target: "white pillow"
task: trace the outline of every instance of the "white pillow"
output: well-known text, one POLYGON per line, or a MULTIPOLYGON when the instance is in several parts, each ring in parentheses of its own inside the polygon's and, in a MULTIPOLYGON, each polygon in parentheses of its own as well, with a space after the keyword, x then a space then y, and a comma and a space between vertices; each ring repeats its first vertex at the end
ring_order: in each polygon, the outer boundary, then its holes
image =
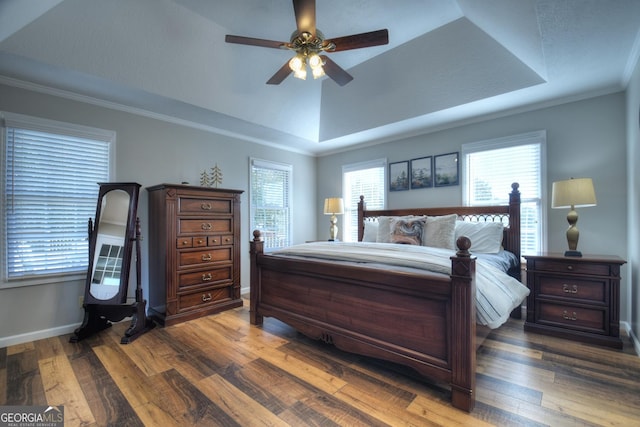
POLYGON ((377 236, 379 225, 378 221, 364 221, 364 233, 362 241, 365 242, 377 242, 377 236))
POLYGON ((469 251, 479 253, 498 253, 502 247, 503 233, 504 227, 502 223, 498 222, 471 222, 457 221, 455 227, 455 240, 461 236, 467 236, 471 241, 471 247, 469 251))
POLYGON ((449 249, 455 249, 455 229, 457 217, 457 214, 449 214, 451 215, 435 216, 427 216, 422 241, 422 245, 425 246, 449 249))

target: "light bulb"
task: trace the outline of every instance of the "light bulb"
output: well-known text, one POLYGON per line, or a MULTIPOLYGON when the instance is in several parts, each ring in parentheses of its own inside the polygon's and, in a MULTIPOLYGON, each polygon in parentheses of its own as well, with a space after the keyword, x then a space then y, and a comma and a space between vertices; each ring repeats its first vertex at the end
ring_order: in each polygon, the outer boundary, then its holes
POLYGON ((317 79, 322 77, 326 75, 322 66, 316 66, 318 67, 312 68, 312 72, 314 79, 317 79))
POLYGON ((307 72, 305 68, 302 68, 298 70, 294 70, 294 77, 298 78, 299 79, 306 80, 306 78, 307 72))
POLYGON ((289 67, 290 67, 292 71, 296 72, 301 70, 304 66, 304 60, 299 55, 295 55, 289 62, 289 67))
POLYGON ((312 53, 308 58, 308 60, 309 66, 313 69, 315 69, 322 66, 323 64, 322 58, 316 53, 312 53))

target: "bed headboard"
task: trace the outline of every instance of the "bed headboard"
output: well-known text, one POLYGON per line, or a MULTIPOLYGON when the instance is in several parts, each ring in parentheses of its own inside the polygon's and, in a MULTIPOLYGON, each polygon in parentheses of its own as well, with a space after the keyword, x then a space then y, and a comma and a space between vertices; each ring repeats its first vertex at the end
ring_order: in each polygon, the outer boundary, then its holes
POLYGON ((362 195, 358 204, 358 240, 362 241, 364 234, 364 227, 365 221, 374 219, 380 216, 394 216, 417 215, 438 216, 456 213, 460 220, 469 221, 501 222, 505 225, 504 230, 503 246, 507 250, 514 253, 520 259, 521 254, 520 241, 520 195, 518 183, 513 183, 508 205, 480 206, 441 207, 425 208, 414 208, 379 210, 366 210, 366 204, 362 195))

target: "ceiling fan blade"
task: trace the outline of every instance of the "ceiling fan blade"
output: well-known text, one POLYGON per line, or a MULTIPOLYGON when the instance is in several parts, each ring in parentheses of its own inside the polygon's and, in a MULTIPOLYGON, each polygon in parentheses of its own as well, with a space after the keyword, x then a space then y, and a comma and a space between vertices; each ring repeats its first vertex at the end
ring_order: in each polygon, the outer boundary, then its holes
POLYGON ((290 67, 288 62, 286 62, 267 82, 267 84, 273 85, 277 85, 281 83, 292 71, 290 67))
POLYGON ((350 82, 354 78, 332 60, 325 55, 320 55, 320 56, 324 63, 323 69, 324 69, 326 75, 327 75, 337 83, 338 85, 343 86, 350 82))
POLYGON ((364 33, 347 36, 325 40, 324 45, 332 43, 335 45, 335 49, 328 50, 333 52, 356 49, 375 46, 389 44, 388 32, 387 28, 380 30, 364 33))
POLYGON ((257 46, 271 48, 287 48, 291 43, 263 39, 240 36, 232 35, 225 35, 225 42, 239 44, 257 46))
POLYGON ((297 27, 299 33, 307 32, 313 35, 316 35, 316 4, 315 0, 293 0, 293 4, 297 27))

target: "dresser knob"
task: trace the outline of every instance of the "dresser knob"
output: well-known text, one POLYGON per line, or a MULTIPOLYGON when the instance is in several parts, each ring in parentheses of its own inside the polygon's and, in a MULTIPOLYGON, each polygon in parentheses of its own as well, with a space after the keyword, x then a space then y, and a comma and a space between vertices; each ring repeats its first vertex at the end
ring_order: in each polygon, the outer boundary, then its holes
POLYGON ((571 271, 573 270, 573 266, 572 265, 568 265, 567 268, 567 270, 571 271))

